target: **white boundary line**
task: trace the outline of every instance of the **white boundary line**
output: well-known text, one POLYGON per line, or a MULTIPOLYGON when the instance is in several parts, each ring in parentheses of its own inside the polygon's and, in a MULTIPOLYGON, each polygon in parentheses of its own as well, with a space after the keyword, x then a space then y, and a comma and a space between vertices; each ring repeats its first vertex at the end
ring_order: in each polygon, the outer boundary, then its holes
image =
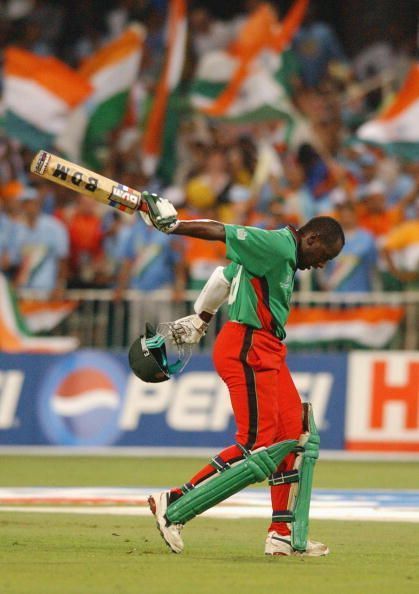
MULTIPOLYGON (((164 447, 147 447, 125 446, 101 447, 57 446, 4 446, 0 447, 0 455, 49 456, 77 456, 142 457, 211 457, 218 448, 164 447)), ((419 462, 419 453, 369 452, 351 452, 340 450, 329 450, 323 449, 320 454, 321 460, 364 461, 404 461, 419 462)))

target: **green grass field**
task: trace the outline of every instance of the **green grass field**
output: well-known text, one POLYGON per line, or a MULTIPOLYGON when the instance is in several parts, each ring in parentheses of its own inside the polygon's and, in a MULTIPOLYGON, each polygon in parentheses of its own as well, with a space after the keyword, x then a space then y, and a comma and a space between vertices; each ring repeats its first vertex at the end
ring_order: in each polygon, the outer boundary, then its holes
MULTIPOLYGON (((419 525, 406 523, 315 521, 311 522, 311 536, 328 543, 332 553, 327 558, 265 558, 262 552, 267 520, 218 520, 199 518, 187 525, 184 532, 186 549, 182 555, 171 555, 158 535, 151 517, 107 516, 2 512, 0 516, 0 594, 214 594, 236 594, 281 592, 301 594, 415 593, 419 592, 419 525)), ((163 486, 184 482, 204 460, 196 459, 162 459, 2 456, 0 460, 0 486, 163 486)), ((419 463, 366 463, 321 461, 316 468, 315 487, 342 488, 392 488, 419 489, 419 463)))

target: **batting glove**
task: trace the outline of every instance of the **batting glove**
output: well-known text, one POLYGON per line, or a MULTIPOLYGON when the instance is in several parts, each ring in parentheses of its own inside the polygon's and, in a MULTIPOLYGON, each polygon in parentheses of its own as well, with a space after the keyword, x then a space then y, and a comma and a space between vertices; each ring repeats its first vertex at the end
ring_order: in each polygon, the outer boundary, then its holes
POLYGON ((208 323, 201 319, 196 313, 179 319, 169 323, 168 325, 170 329, 173 341, 177 344, 197 344, 206 333, 208 327, 208 323))
POLYGON ((176 210, 170 201, 161 197, 156 194, 151 194, 145 190, 141 195, 142 199, 147 204, 147 213, 140 212, 143 219, 148 225, 152 225, 157 229, 165 233, 171 233, 178 226, 177 214, 176 210))

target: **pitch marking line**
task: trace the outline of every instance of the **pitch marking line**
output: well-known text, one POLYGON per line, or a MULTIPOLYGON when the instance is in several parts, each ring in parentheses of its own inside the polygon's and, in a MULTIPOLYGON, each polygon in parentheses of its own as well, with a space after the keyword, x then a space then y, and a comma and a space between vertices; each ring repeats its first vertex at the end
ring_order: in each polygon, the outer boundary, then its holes
MULTIPOLYGON (((101 514, 136 516, 148 516, 147 496, 157 488, 48 488, 36 487, 34 488, 0 488, 0 511, 42 513, 101 514)), ((363 490, 320 490, 314 490, 310 513, 311 519, 330 520, 339 520, 419 522, 419 491, 363 490)), ((269 493, 263 489, 247 489, 204 513, 204 516, 216 518, 268 518, 271 513, 269 493)))

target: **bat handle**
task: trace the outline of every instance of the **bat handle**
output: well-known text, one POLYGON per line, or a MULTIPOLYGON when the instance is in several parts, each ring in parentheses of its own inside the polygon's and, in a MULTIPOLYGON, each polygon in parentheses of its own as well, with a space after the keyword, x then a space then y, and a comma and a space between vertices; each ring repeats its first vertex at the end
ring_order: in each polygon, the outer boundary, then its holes
POLYGON ((145 201, 143 200, 141 200, 139 205, 138 210, 143 212, 148 213, 148 207, 145 201))

